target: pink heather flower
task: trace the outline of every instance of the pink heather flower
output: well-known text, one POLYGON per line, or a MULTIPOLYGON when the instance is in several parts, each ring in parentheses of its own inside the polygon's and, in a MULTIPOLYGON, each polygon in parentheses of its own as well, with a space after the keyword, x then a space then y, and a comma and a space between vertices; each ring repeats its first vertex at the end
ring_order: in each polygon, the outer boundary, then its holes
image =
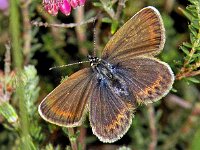
POLYGON ((71 7, 75 8, 79 6, 83 6, 84 5, 86 0, 43 0, 44 9, 50 14, 55 16, 56 14, 57 16, 59 9, 63 14, 68 15, 69 15, 71 11, 71 7))
POLYGON ((83 6, 84 5, 86 0, 79 0, 79 6, 83 6))
POLYGON ((76 8, 78 6, 83 6, 84 5, 86 0, 71 0, 70 3, 73 8, 76 8))
POLYGON ((62 4, 62 0, 43 0, 44 9, 50 14, 54 16, 57 15, 61 4, 62 4))
POLYGON ((9 4, 8 5, 8 0, 0 0, 0 10, 6 10, 7 9, 9 4))
POLYGON ((62 5, 60 7, 60 11, 67 16, 68 15, 69 15, 71 11, 71 7, 68 1, 66 0, 64 0, 62 5))

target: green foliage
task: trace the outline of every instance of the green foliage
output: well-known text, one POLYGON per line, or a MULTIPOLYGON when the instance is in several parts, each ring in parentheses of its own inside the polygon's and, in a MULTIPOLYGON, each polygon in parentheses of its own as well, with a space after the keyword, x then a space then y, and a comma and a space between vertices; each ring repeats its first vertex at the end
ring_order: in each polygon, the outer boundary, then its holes
POLYGON ((200 128, 198 128, 193 138, 192 139, 191 148, 189 149, 194 150, 198 150, 200 146, 200 141, 199 143, 200 139, 200 128))
MULTIPOLYGON (((188 26, 190 33, 189 38, 190 36, 190 42, 184 42, 180 47, 180 48, 183 52, 185 55, 183 66, 180 70, 180 71, 177 75, 177 79, 180 79, 194 76, 200 74, 200 73, 198 70, 200 66, 200 1, 198 0, 189 0, 191 4, 186 7, 186 10, 182 9, 180 9, 185 16, 190 20, 190 24, 188 26)), ((194 79, 192 80, 188 80, 193 82, 194 80, 194 79)), ((195 84, 196 82, 197 78, 196 80, 195 78, 195 84)))
POLYGON ((35 107, 35 105, 37 101, 39 95, 39 91, 40 89, 38 86, 39 82, 39 78, 37 75, 37 71, 34 66, 26 66, 28 67, 24 67, 24 70, 22 74, 21 73, 21 78, 23 82, 24 88, 24 95, 26 108, 28 116, 28 122, 30 122, 30 124, 29 128, 30 134, 34 141, 41 142, 39 141, 43 140, 44 136, 45 135, 41 134, 41 129, 42 129, 38 122, 37 117, 38 119, 37 107, 35 107))
POLYGON ((18 95, 16 95, 16 98, 20 101, 19 105, 20 109, 20 115, 18 115, 16 109, 8 102, 10 101, 1 101, 0 106, 0 114, 2 114, 6 120, 5 125, 9 130, 13 131, 14 136, 16 136, 15 132, 19 135, 21 143, 15 142, 19 140, 18 138, 14 139, 13 140, 13 146, 21 147, 21 149, 26 149, 35 150, 37 146, 37 142, 38 143, 45 138, 44 137, 41 133, 41 128, 38 123, 37 107, 35 107, 35 105, 39 95, 39 86, 38 88, 39 77, 37 76, 37 72, 34 66, 28 66, 23 68, 25 69, 19 74, 15 80, 15 84, 12 85, 16 88, 18 95), (23 103, 21 102, 23 99, 23 103))
POLYGON ((42 134, 41 133, 41 128, 38 124, 38 121, 36 117, 37 116, 37 109, 35 106, 36 101, 39 95, 39 86, 38 88, 39 77, 37 76, 37 72, 34 66, 25 66, 23 71, 17 76, 16 82, 17 94, 18 92, 17 98, 19 99, 20 103, 19 102, 21 120, 20 121, 20 126, 21 124, 20 131, 21 141, 22 143, 21 148, 25 147, 27 149, 38 149, 35 147, 38 147, 37 144, 39 142, 44 138, 42 134))
POLYGON ((114 34, 115 33, 117 29, 119 24, 118 25, 118 21, 113 21, 111 27, 111 34, 114 34))
POLYGON ((53 147, 53 145, 51 144, 49 144, 45 146, 45 148, 40 149, 42 150, 61 150, 60 146, 53 147))
POLYGON ((14 124, 18 122, 18 116, 15 110, 12 105, 7 102, 4 102, 0 104, 0 114, 4 116, 2 117, 6 117, 5 118, 8 122, 9 124, 13 124, 14 122, 14 124))

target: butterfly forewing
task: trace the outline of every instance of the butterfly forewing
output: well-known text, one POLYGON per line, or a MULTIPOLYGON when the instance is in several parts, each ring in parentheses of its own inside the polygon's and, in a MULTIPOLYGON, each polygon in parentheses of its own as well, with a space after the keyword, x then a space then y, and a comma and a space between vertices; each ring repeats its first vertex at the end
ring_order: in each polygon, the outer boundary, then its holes
POLYGON ((134 105, 130 100, 125 97, 121 97, 114 92, 113 89, 111 89, 105 84, 96 83, 94 87, 94 88, 90 103, 90 123, 94 134, 103 142, 110 142, 108 143, 114 142, 119 139, 126 133, 129 128, 131 124, 133 115, 134 105))
POLYGON ((159 12, 155 8, 150 6, 145 8, 140 11, 124 24, 114 35, 111 39, 106 45, 104 49, 102 54, 102 58, 107 60, 110 62, 114 62, 115 58, 122 59, 126 59, 130 57, 142 55, 149 55, 153 56, 157 54, 163 49, 165 40, 165 32, 161 17, 159 12))
POLYGON ((93 76, 92 72, 90 68, 85 68, 75 73, 65 80, 48 95, 46 97, 41 103, 39 107, 39 112, 42 117, 46 120, 55 124, 69 127, 76 126, 80 125, 83 117, 84 112, 90 96, 91 95, 93 76))
POLYGON ((137 57, 127 60, 117 60, 119 68, 116 72, 119 76, 125 80, 127 84, 130 88, 129 90, 132 92, 136 99, 137 103, 145 103, 145 104, 156 101, 160 99, 167 94, 172 87, 173 81, 174 81, 174 77, 173 73, 171 69, 167 63, 162 62, 155 58, 145 57, 137 57))

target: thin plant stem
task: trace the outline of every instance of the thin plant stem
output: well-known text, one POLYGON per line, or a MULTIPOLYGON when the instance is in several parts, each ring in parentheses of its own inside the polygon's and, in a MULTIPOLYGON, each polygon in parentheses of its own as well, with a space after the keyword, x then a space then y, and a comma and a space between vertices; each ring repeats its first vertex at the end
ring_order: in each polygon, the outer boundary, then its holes
POLYGON ((10 69, 11 65, 11 50, 10 52, 11 48, 10 45, 11 47, 10 43, 9 43, 5 45, 6 49, 5 57, 4 62, 5 62, 5 66, 4 73, 5 71, 5 76, 8 76, 11 71, 11 67, 10 69))
POLYGON ((28 63, 30 59, 31 45, 31 38, 32 40, 31 33, 31 26, 29 14, 29 5, 31 2, 31 0, 21 0, 21 8, 22 12, 23 24, 23 40, 24 42, 23 47, 23 51, 25 58, 25 64, 29 64, 28 63))
POLYGON ((110 17, 114 20, 115 20, 115 13, 113 9, 107 4, 109 4, 108 1, 104 0, 100 0, 100 1, 102 4, 104 9, 110 17))
MULTIPOLYGON (((4 68, 5 76, 6 77, 8 77, 11 72, 11 55, 10 48, 11 50, 10 44, 6 44, 5 47, 6 47, 5 58, 4 60, 5 64, 4 68)), ((3 80, 6 81, 4 83, 4 87, 5 95, 9 95, 7 100, 10 100, 10 96, 11 96, 10 92, 7 90, 6 89, 8 82, 7 80, 3 80)))
POLYGON ((19 71, 20 69, 21 71, 23 62, 22 51, 21 44, 20 44, 21 42, 19 41, 20 37, 20 23, 18 7, 18 2, 20 1, 16 0, 11 0, 10 3, 10 21, 9 19, 10 23, 10 32, 12 40, 11 42, 12 44, 12 53, 15 66, 19 71))
POLYGON ((125 4, 126 0, 119 0, 118 3, 117 11, 116 12, 114 17, 116 21, 117 20, 118 20, 122 11, 125 6, 125 4))
POLYGON ((157 137, 158 139, 157 135, 158 137, 157 133, 156 126, 155 114, 154 109, 152 104, 149 104, 147 107, 148 111, 149 121, 150 131, 151 139, 151 143, 149 145, 149 150, 155 150, 157 145, 157 137))
MULTIPOLYGON (((83 44, 86 40, 85 26, 83 25, 81 26, 76 26, 75 29, 78 41, 79 49, 81 55, 86 56, 88 55, 88 50, 84 47, 82 46, 82 42, 83 44)), ((84 7, 78 7, 75 12, 74 18, 75 16, 75 23, 77 24, 81 24, 79 23, 83 22, 84 18, 84 7)))
POLYGON ((81 145, 81 150, 86 150, 85 137, 86 139, 86 128, 84 126, 80 126, 79 128, 80 134, 78 138, 78 141, 81 145))
POLYGON ((169 94, 164 98, 166 102, 170 102, 175 104, 176 105, 180 106, 182 108, 187 109, 191 109, 192 108, 192 104, 186 100, 185 100, 178 96, 174 94, 169 94))
POLYGON ((30 23, 35 26, 38 26, 51 27, 66 28, 73 28, 79 26, 84 25, 88 23, 93 23, 94 21, 95 19, 96 21, 96 17, 93 17, 85 21, 81 21, 80 23, 72 23, 64 24, 65 23, 58 24, 54 23, 50 23, 44 22, 46 23, 41 22, 33 21, 30 23))
POLYGON ((72 150, 78 150, 77 141, 75 137, 74 128, 68 128, 69 138, 71 145, 72 150))
POLYGON ((99 38, 100 34, 100 30, 102 22, 102 20, 101 22, 102 16, 99 16, 97 20, 97 22, 95 26, 94 42, 94 53, 96 53, 96 56, 101 57, 100 54, 101 56, 100 48, 101 50, 100 45, 100 39, 99 38))

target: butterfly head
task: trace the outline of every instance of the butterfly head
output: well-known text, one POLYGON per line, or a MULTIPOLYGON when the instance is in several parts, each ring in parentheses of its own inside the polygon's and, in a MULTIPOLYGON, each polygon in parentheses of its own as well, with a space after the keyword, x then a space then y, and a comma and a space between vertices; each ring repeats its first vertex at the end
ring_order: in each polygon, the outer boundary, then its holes
POLYGON ((88 58, 90 62, 90 65, 93 67, 97 66, 101 61, 101 59, 100 58, 89 55, 88 54, 88 58))

